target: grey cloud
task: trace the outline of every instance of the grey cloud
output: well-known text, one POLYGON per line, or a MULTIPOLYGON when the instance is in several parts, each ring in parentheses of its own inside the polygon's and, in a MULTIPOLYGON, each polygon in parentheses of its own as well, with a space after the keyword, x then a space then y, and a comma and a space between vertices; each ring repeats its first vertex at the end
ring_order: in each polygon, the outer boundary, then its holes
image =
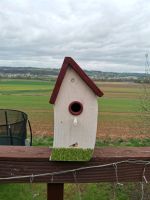
POLYGON ((109 71, 134 71, 139 72, 144 71, 145 53, 149 52, 150 44, 149 36, 150 34, 150 2, 146 0, 118 1, 120 0, 83 0, 77 3, 75 0, 59 0, 53 1, 43 0, 32 1, 34 0, 16 0, 12 1, 8 0, 1 0, 0 5, 0 65, 15 66, 26 66, 49 67, 60 67, 64 56, 71 56, 76 59, 79 63, 83 64, 83 67, 89 69, 95 69, 109 71))

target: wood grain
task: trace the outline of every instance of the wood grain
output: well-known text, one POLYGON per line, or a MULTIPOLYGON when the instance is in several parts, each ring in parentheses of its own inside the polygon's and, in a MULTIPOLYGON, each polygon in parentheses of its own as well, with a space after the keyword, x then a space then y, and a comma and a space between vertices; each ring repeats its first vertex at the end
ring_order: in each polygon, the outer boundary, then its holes
MULTIPOLYGON (((114 147, 96 148, 93 157, 90 162, 55 162, 49 161, 49 158, 51 150, 46 147, 20 147, 4 146, 0 146, 0 178, 4 177, 17 176, 27 175, 56 172, 60 171, 73 169, 81 167, 96 166, 108 163, 130 159, 143 160, 150 161, 150 147, 130 147, 122 148, 120 147, 116 148, 114 147)), ((79 183, 106 182, 115 182, 116 178, 115 169, 113 165, 102 168, 98 168, 82 170, 76 172, 76 178, 79 183)), ((119 168, 117 169, 119 182, 127 182, 142 181, 142 176, 143 170, 145 166, 144 164, 123 163, 116 166, 119 168)), ((70 172, 70 173, 52 176, 46 176, 34 178, 33 182, 54 183, 75 183, 74 173, 70 172)), ((15 182, 29 182, 31 178, 23 178, 25 179, 4 180, 0 180, 1 184, 3 182, 9 183, 8 182, 14 183, 15 182)), ((150 180, 150 167, 148 164, 146 167, 145 175, 148 181, 150 180)))
POLYGON ((63 200, 64 192, 64 184, 52 183, 54 184, 48 183, 47 186, 47 200, 63 200))

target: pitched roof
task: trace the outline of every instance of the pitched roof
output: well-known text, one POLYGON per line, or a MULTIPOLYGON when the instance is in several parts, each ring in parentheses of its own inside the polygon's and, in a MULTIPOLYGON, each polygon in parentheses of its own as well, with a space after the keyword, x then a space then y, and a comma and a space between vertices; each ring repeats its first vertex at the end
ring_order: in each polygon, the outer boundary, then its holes
POLYGON ((49 102, 52 104, 54 104, 56 100, 58 94, 63 80, 65 76, 66 72, 68 68, 68 67, 72 67, 72 68, 80 77, 96 95, 100 97, 103 96, 103 93, 95 84, 85 73, 75 61, 70 57, 65 57, 62 67, 59 74, 54 88, 49 102))

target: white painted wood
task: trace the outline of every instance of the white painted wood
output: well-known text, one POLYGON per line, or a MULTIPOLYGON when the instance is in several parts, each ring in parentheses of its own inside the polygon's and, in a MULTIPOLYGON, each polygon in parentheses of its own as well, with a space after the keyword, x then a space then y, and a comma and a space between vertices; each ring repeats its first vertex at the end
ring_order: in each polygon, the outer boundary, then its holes
POLYGON ((97 101, 97 97, 93 92, 87 85, 78 75, 72 68, 68 68, 65 77, 63 81, 59 92, 54 106, 54 147, 68 147, 72 145, 77 143, 79 148, 94 148, 95 144, 97 128, 98 105, 97 101), (74 116, 69 112, 68 108, 71 102, 73 102, 74 101, 78 101, 82 103, 83 105, 83 111, 80 115, 76 116, 74 116))

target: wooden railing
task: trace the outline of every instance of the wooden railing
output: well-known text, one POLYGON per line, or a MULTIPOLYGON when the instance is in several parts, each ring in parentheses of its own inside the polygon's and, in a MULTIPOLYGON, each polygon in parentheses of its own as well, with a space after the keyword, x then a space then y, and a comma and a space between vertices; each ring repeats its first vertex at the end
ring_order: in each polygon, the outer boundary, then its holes
POLYGON ((51 149, 44 147, 24 147, 0 146, 0 183, 25 183, 30 182, 31 178, 32 178, 33 183, 47 183, 47 200, 63 200, 63 189, 64 183, 83 183, 106 182, 115 182, 119 183, 124 182, 133 182, 142 181, 143 175, 148 182, 150 179, 150 167, 149 163, 150 159, 150 147, 128 147, 122 148, 118 147, 116 148, 114 147, 96 148, 92 159, 88 162, 58 162, 48 161, 51 153, 51 149))

